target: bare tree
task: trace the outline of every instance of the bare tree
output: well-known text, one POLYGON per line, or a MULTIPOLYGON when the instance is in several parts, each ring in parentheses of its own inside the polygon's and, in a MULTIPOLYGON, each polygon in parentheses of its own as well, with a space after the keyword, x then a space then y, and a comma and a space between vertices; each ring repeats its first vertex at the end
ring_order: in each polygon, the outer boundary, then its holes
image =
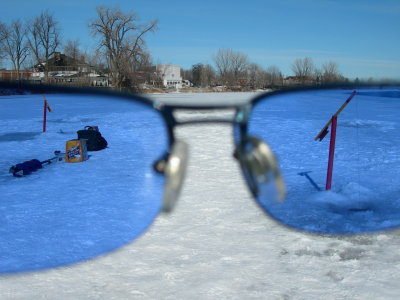
POLYGON ((35 59, 37 63, 45 63, 45 76, 47 80, 48 74, 48 69, 49 59, 53 56, 57 49, 60 45, 60 30, 58 26, 58 22, 54 18, 52 14, 47 11, 41 12, 41 14, 34 18, 29 27, 30 36, 29 40, 29 44, 35 59))
POLYGON ((82 59, 83 53, 81 53, 80 48, 80 43, 78 39, 74 40, 68 40, 65 44, 63 48, 64 52, 65 55, 72 58, 74 61, 78 61, 82 59))
POLYGON ((40 63, 43 62, 43 56, 40 41, 39 33, 39 29, 37 17, 37 18, 30 22, 28 26, 29 34, 29 45, 31 49, 32 57, 32 59, 36 65, 40 63))
POLYGON ((94 49, 94 51, 85 51, 80 53, 82 58, 80 59, 83 61, 87 63, 91 66, 97 67, 96 68, 97 72, 98 71, 102 74, 106 73, 110 73, 108 68, 105 54, 103 50, 101 49, 94 49))
POLYGON ((313 78, 314 71, 315 69, 314 64, 312 59, 308 57, 301 59, 296 59, 294 63, 292 65, 292 70, 296 77, 297 76, 302 83, 306 82, 313 78))
POLYGON ((193 75, 192 68, 190 69, 182 69, 181 72, 181 76, 184 80, 188 80, 193 83, 193 75))
POLYGON ((202 86, 202 74, 203 64, 201 63, 199 63, 194 65, 193 64, 191 72, 192 74, 192 79, 193 85, 198 87, 201 86, 202 86))
POLYGON ((16 72, 17 80, 21 80, 21 75, 20 73, 21 67, 27 57, 29 53, 29 46, 27 40, 27 31, 25 25, 20 22, 19 19, 11 22, 10 26, 4 25, 2 31, 2 49, 7 57, 12 63, 13 67, 16 72))
POLYGON ((228 84, 230 78, 229 77, 231 68, 230 57, 232 56, 232 52, 234 52, 230 49, 219 49, 217 53, 213 58, 215 64, 218 72, 219 77, 223 84, 228 84))
POLYGON ((232 60, 232 69, 234 80, 236 81, 244 77, 247 70, 248 64, 249 66, 248 56, 239 52, 233 52, 233 54, 231 58, 232 60))
POLYGON ((224 84, 231 86, 237 85, 240 78, 246 77, 246 73, 249 63, 247 55, 239 52, 236 52, 230 49, 220 49, 217 53, 213 58, 215 64, 221 81, 224 84))
POLYGON ((6 25, 0 21, 0 43, 4 40, 5 36, 5 29, 6 25))
POLYGON ((99 37, 99 47, 104 49, 114 86, 119 87, 125 87, 131 85, 132 72, 135 72, 148 54, 145 48, 144 36, 148 33, 156 30, 158 22, 157 19, 146 24, 138 25, 138 19, 135 13, 131 12, 126 14, 122 12, 119 8, 113 8, 102 6, 97 8, 97 18, 89 24, 92 34, 99 37))
POLYGON ((323 64, 322 67, 321 78, 323 83, 330 83, 337 82, 343 79, 343 77, 341 74, 337 63, 333 61, 329 61, 329 62, 323 64))
POLYGON ((1 60, 5 57, 4 46, 3 42, 4 42, 6 35, 6 25, 4 23, 0 22, 0 66, 1 64, 1 60))
POLYGON ((203 66, 201 79, 202 81, 202 85, 207 87, 212 86, 215 82, 216 73, 214 68, 209 64, 206 64, 204 65, 203 66))
POLYGON ((250 87, 255 88, 263 88, 265 84, 265 80, 266 76, 264 76, 266 72, 259 65, 255 63, 250 63, 252 64, 249 64, 247 69, 248 73, 248 83, 250 87))
POLYGON ((269 76, 268 87, 272 87, 273 88, 282 86, 283 82, 283 76, 280 70, 277 66, 271 66, 267 68, 267 72, 269 76))
POLYGON ((321 69, 316 67, 314 70, 314 76, 316 83, 320 84, 321 82, 322 84, 322 71, 321 69))
POLYGON ((150 79, 151 74, 153 71, 153 67, 151 55, 146 51, 143 48, 139 56, 138 54, 135 59, 129 66, 128 73, 127 75, 129 79, 130 85, 138 89, 139 84, 152 81, 150 79))
POLYGON ((215 71, 211 65, 199 63, 192 66, 192 71, 191 69, 192 77, 192 81, 195 86, 204 87, 211 86, 213 81, 215 77, 215 71))
POLYGON ((265 69, 254 63, 252 63, 247 67, 248 73, 248 82, 251 87, 256 88, 274 88, 282 86, 283 82, 283 77, 281 72, 277 66, 271 66, 265 69))

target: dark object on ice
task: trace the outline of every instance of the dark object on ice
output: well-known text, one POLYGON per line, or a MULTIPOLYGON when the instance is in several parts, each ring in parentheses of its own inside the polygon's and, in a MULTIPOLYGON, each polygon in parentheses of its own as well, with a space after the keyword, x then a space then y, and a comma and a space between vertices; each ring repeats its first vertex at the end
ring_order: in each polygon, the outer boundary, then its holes
POLYGON ((85 126, 85 130, 80 130, 77 132, 78 136, 78 139, 86 139, 87 151, 96 151, 101 150, 106 148, 108 144, 106 140, 101 134, 97 126, 85 126))
POLYGON ((17 164, 13 166, 9 169, 9 172, 13 174, 14 177, 22 177, 30 174, 33 172, 37 171, 38 169, 42 169, 44 164, 50 164, 54 162, 61 161, 64 154, 59 151, 55 151, 54 153, 55 157, 42 161, 40 161, 36 159, 34 159, 17 164))
POLYGON ((13 173, 13 176, 18 177, 20 177, 31 174, 32 172, 37 171, 37 170, 42 168, 42 164, 39 160, 35 159, 34 159, 27 161, 23 162, 11 167, 10 169, 10 173, 13 173))

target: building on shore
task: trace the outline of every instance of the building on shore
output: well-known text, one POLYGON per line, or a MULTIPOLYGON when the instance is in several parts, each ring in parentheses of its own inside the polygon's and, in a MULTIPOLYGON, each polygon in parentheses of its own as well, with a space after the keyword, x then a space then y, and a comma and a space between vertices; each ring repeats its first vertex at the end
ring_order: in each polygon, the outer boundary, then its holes
POLYGON ((180 66, 175 65, 163 64, 158 64, 156 67, 156 72, 158 77, 161 82, 162 86, 165 88, 182 88, 183 82, 181 74, 181 70, 180 66))

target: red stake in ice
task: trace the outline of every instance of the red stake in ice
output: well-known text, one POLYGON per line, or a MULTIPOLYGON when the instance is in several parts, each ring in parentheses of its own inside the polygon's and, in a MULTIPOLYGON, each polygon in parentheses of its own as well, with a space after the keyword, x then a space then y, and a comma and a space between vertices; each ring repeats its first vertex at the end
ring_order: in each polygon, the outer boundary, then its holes
POLYGON ((45 99, 44 102, 44 108, 43 123, 43 132, 46 132, 46 128, 47 114, 47 103, 45 99))
POLYGON ((322 141, 324 137, 329 133, 328 129, 331 124, 331 133, 330 142, 329 155, 327 175, 326 186, 326 190, 331 190, 332 180, 333 166, 335 147, 336 138, 337 118, 340 113, 346 106, 356 94, 356 91, 353 91, 346 101, 345 101, 335 114, 332 117, 315 138, 314 140, 318 140, 322 141))
POLYGON ((336 136, 337 121, 337 117, 338 116, 334 115, 331 120, 331 134, 330 139, 329 156, 327 173, 326 186, 326 190, 330 190, 331 188, 332 181, 333 165, 335 148, 336 136))
POLYGON ((53 112, 52 111, 49 105, 48 104, 46 99, 44 95, 43 94, 44 101, 44 105, 43 122, 43 132, 46 132, 47 115, 47 109, 49 112, 53 112))

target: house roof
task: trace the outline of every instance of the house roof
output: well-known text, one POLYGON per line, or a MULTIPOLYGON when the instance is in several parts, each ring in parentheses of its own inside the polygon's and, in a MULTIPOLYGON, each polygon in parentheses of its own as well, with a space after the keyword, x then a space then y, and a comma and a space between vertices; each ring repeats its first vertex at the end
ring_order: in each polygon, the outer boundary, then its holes
MULTIPOLYGON (((58 67, 77 66, 86 66, 90 67, 90 65, 77 59, 75 59, 59 52, 55 52, 52 58, 49 59, 48 64, 49 67, 58 67)), ((40 64, 36 65, 36 67, 40 65, 43 66, 45 65, 45 62, 41 62, 40 64)))

